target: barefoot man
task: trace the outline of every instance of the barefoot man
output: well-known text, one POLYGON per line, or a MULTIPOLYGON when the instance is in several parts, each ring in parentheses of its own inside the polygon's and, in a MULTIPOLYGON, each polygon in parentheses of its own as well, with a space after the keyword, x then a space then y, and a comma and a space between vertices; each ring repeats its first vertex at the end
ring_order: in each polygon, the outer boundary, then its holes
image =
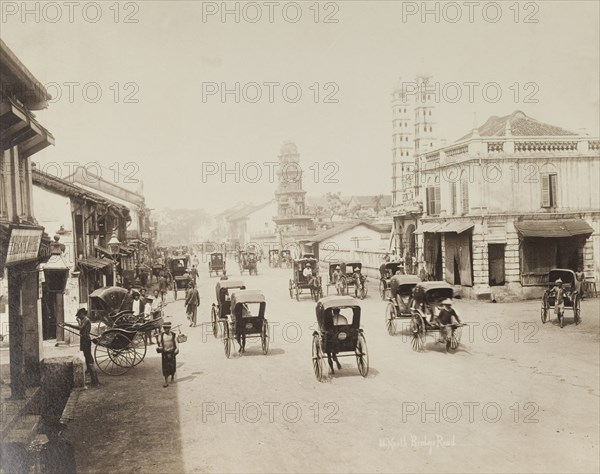
POLYGON ((164 388, 168 387, 168 377, 171 376, 171 382, 174 382, 174 375, 176 371, 176 356, 179 351, 175 333, 171 332, 172 322, 165 322, 163 325, 164 332, 160 334, 160 341, 156 341, 159 345, 158 349, 162 356, 162 371, 165 379, 164 388))

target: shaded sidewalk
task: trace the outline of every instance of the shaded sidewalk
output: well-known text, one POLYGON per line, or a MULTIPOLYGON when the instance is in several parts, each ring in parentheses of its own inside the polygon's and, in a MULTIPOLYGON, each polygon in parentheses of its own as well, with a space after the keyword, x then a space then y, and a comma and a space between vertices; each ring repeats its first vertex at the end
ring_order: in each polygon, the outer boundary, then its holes
POLYGON ((124 375, 112 377, 100 374, 101 387, 81 391, 73 414, 73 420, 68 423, 64 436, 74 447, 78 473, 133 472, 144 473, 172 473, 185 471, 180 431, 180 419, 177 398, 178 386, 177 380, 167 388, 162 388, 163 382, 160 359, 151 346, 145 361, 124 375))

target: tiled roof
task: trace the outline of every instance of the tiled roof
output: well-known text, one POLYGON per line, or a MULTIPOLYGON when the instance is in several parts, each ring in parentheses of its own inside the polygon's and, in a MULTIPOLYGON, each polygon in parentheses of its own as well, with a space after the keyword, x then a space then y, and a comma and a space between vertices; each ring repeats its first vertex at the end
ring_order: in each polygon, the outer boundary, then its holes
MULTIPOLYGON (((541 122, 533 118, 529 117, 521 111, 516 111, 509 115, 501 117, 493 116, 488 119, 485 123, 477 129, 480 137, 501 137, 506 136, 507 123, 509 125, 512 136, 524 136, 528 137, 545 136, 572 136, 577 134, 571 131, 552 125, 541 122)), ((473 132, 470 133, 457 140, 457 142, 468 140, 472 137, 473 132)))
POLYGON ((391 225, 376 225, 363 221, 355 221, 336 226, 330 229, 324 231, 311 237, 311 241, 316 242, 321 242, 333 236, 352 229, 360 225, 363 225, 373 230, 381 233, 385 233, 391 230, 391 225))
POLYGON ((32 170, 32 183, 36 186, 56 193, 68 197, 73 197, 81 199, 85 199, 109 206, 116 209, 125 217, 129 216, 130 212, 129 208, 123 205, 117 203, 98 194, 83 188, 66 180, 53 175, 49 173, 45 173, 34 167, 32 170))

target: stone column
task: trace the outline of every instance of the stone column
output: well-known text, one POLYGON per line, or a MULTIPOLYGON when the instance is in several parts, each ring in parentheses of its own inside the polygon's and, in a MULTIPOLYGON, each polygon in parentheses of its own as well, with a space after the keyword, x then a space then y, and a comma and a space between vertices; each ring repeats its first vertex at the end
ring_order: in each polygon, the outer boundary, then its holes
POLYGON ((39 270, 37 272, 35 263, 28 265, 25 272, 21 290, 22 290, 24 335, 23 343, 24 355, 24 364, 27 386, 35 386, 40 384, 40 361, 42 357, 42 344, 41 329, 42 325, 41 316, 41 301, 39 297, 39 270))
POLYGON ((21 266, 17 266, 8 268, 8 302, 9 324, 9 346, 11 389, 11 399, 25 399, 25 378, 24 349, 23 350, 24 331, 22 301, 21 272, 21 266))

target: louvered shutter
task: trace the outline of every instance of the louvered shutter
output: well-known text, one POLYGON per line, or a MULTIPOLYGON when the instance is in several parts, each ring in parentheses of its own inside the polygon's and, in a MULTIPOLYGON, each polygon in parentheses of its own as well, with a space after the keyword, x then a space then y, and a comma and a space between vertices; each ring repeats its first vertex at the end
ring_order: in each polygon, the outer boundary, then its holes
POLYGON ((550 207, 550 176, 546 174, 541 176, 541 203, 542 207, 550 207))

